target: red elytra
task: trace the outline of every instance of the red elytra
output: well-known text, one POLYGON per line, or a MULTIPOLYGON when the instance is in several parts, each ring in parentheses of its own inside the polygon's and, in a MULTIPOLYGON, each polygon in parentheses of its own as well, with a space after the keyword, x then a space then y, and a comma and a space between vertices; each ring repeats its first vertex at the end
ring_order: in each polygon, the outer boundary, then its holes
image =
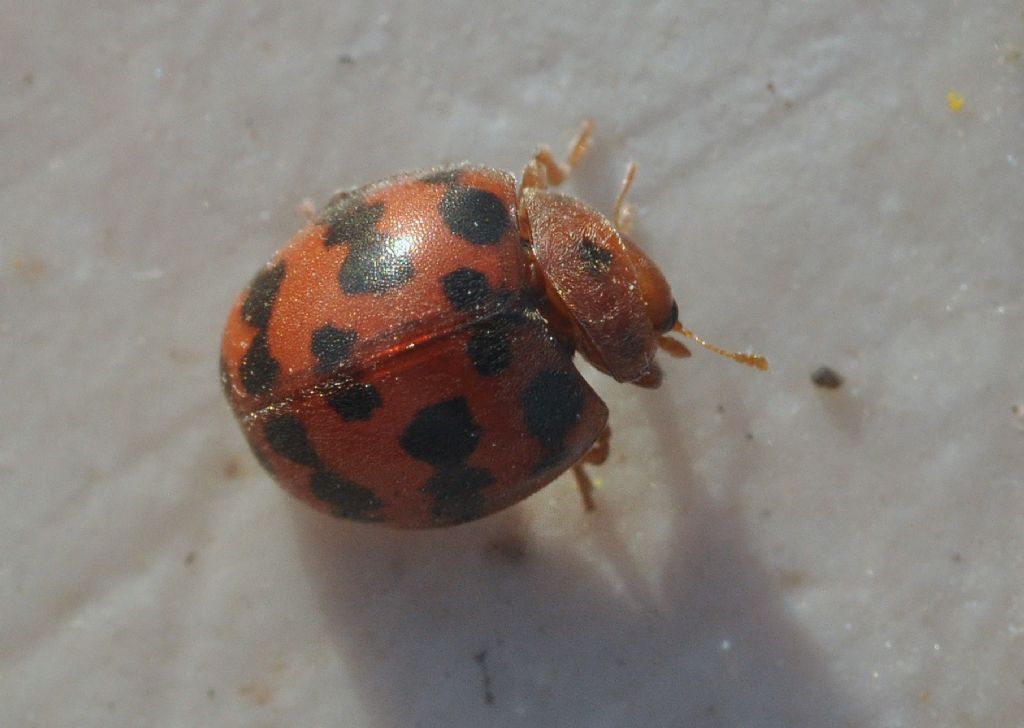
MULTIPOLYGON (((223 389, 257 458, 286 491, 318 509, 340 517, 406 528, 440 527, 475 520, 519 502, 572 467, 588 509, 594 506, 583 463, 601 463, 608 453, 607 408, 572 363, 575 351, 618 381, 656 388, 662 376, 654 358, 659 346, 675 357, 690 355, 682 343, 665 335, 674 330, 696 339, 678 323, 678 309, 660 269, 627 237, 628 211, 622 203, 634 175, 631 165, 615 207, 614 223, 574 198, 553 192, 586 150, 591 127, 585 123, 564 166, 543 147, 527 166, 518 189, 511 173, 466 165, 398 176, 338 195, 269 262, 237 300, 228 317, 220 353, 223 389)), ((718 352, 763 368, 761 357, 723 352, 718 352)))

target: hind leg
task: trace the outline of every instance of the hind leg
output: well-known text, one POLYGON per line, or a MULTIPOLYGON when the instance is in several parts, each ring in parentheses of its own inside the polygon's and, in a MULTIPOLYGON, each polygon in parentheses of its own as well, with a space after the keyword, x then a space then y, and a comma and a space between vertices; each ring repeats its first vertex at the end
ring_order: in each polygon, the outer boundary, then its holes
POLYGON ((576 463, 571 467, 578 486, 585 511, 593 511, 597 507, 593 498, 593 482, 583 466, 588 465, 601 465, 606 461, 609 454, 610 428, 606 425, 600 436, 589 451, 576 463))

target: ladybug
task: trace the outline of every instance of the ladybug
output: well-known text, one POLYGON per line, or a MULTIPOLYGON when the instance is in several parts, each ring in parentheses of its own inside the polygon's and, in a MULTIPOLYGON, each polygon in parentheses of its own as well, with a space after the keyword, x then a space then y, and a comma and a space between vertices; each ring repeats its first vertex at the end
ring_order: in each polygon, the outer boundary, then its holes
MULTIPOLYGON (((542 147, 526 167, 518 187, 511 173, 467 164, 401 175, 335 195, 252 280, 231 309, 222 340, 220 368, 224 392, 257 459, 288 492, 320 510, 344 518, 406 528, 441 527, 475 520, 517 503, 572 468, 587 508, 594 507, 584 463, 600 464, 608 454, 608 409, 572 363, 575 351, 616 381, 654 388, 662 381, 655 355, 660 348, 675 356, 689 356, 686 346, 667 335, 674 330, 707 345, 680 325, 675 300, 659 268, 628 238, 629 207, 623 203, 636 169, 630 165, 611 220, 574 198, 554 192, 588 148, 591 126, 585 122, 564 165, 542 147)), ((764 360, 753 355, 734 354, 707 347, 763 369, 764 360)))

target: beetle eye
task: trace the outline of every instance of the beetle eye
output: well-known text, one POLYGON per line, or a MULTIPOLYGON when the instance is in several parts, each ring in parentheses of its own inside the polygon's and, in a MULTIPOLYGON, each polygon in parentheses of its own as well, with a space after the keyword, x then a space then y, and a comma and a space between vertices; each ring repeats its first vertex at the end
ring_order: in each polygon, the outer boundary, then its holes
POLYGON ((677 303, 673 298, 670 314, 663 324, 657 327, 657 331, 662 334, 667 333, 673 328, 678 321, 679 312, 677 303))

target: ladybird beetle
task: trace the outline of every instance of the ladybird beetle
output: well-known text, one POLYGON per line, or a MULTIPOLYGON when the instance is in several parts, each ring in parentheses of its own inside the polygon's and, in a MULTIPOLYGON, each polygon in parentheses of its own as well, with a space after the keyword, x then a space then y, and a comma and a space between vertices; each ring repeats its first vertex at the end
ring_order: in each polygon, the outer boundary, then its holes
POLYGON ((254 278, 229 312, 219 362, 224 391, 258 460, 288 492, 316 508, 339 517, 407 528, 448 526, 478 519, 522 500, 572 468, 587 508, 594 507, 584 463, 600 464, 608 453, 607 407, 573 365, 575 351, 617 381, 657 388, 662 376, 654 357, 659 347, 674 356, 689 356, 686 346, 666 335, 673 330, 730 357, 763 368, 763 358, 713 348, 680 326, 676 302, 659 268, 627 237, 630 209, 623 204, 636 168, 630 164, 611 221, 574 198, 550 191, 562 182, 589 146, 590 124, 585 122, 563 165, 542 147, 525 169, 519 187, 510 173, 480 166, 460 165, 398 176, 335 195, 254 278))

